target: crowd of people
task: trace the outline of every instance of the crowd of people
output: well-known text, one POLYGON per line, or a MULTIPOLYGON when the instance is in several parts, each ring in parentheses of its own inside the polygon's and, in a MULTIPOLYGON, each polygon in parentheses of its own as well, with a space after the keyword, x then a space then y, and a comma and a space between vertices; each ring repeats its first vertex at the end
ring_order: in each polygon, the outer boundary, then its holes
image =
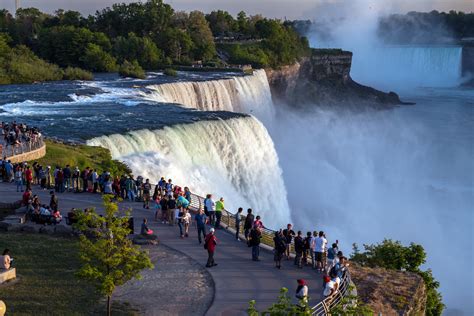
MULTIPOLYGON (((298 268, 310 267, 320 274, 324 281, 323 295, 330 298, 337 293, 347 266, 347 260, 339 250, 337 240, 329 247, 324 231, 307 232, 304 236, 302 231, 294 231, 291 223, 285 228, 272 232, 265 227, 260 216, 255 216, 252 209, 248 209, 245 217, 241 207, 232 215, 226 210, 224 197, 214 201, 212 194, 207 194, 203 202, 191 207, 193 196, 188 186, 183 188, 162 177, 154 187, 149 180, 140 176, 135 179, 132 175, 113 176, 106 171, 100 173, 95 169, 88 167, 81 170, 77 167, 71 168, 68 164, 64 167, 56 166, 53 171, 49 165, 45 167, 36 162, 30 166, 26 163, 13 164, 4 158, 0 166, 0 176, 4 182, 14 182, 18 192, 23 192, 22 200, 27 209, 27 217, 32 221, 43 224, 59 224, 62 219, 58 201, 58 194, 65 192, 109 194, 121 199, 142 203, 144 209, 154 208, 154 221, 179 227, 179 238, 188 238, 191 224, 196 226, 199 244, 203 243, 208 255, 206 267, 216 267, 215 254, 218 242, 215 230, 222 229, 221 220, 224 212, 234 218, 235 238, 239 242, 243 237, 251 251, 252 261, 260 261, 260 247, 263 235, 273 233, 273 256, 276 269, 282 269, 282 260, 292 258, 294 265, 298 268), (42 203, 37 195, 32 193, 33 183, 43 190, 50 190, 50 204, 42 203)), ((139 233, 150 236, 154 232, 148 226, 148 219, 144 219, 139 233)), ((307 291, 306 281, 298 280, 298 296, 307 291)))
MULTIPOLYGON (((7 122, 0 122, 0 143, 1 147, 15 146, 19 146, 26 143, 35 143, 41 137, 41 133, 39 129, 35 127, 31 127, 23 123, 18 123, 15 121, 9 123, 7 122)), ((0 157, 2 154, 1 149, 0 151, 0 157)))

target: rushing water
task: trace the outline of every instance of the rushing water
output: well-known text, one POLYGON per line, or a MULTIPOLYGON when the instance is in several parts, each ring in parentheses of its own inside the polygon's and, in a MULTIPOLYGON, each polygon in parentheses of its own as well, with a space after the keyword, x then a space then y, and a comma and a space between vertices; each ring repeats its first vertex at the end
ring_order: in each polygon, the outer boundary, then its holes
POLYGON ((0 119, 24 121, 42 128, 47 135, 65 139, 84 140, 110 149, 114 157, 128 162, 135 173, 144 175, 155 181, 162 176, 171 176, 176 182, 188 184, 198 194, 209 192, 224 196, 231 212, 238 206, 253 207, 268 226, 276 228, 291 220, 300 228, 326 230, 330 239, 339 239, 347 253, 352 242, 365 243, 381 241, 385 237, 422 244, 428 252, 427 267, 431 267, 442 285, 441 289, 449 310, 457 310, 471 315, 474 311, 469 295, 473 293, 471 264, 473 249, 473 188, 474 94, 473 90, 454 88, 435 88, 413 89, 401 95, 406 100, 417 102, 415 106, 406 106, 391 110, 355 114, 308 109, 297 113, 289 108, 273 109, 268 84, 263 80, 264 72, 258 72, 253 76, 233 77, 228 74, 182 74, 175 80, 154 73, 146 80, 119 79, 114 76, 99 76, 95 82, 61 82, 30 85, 0 87, 0 119), (254 114, 257 118, 236 113, 208 110, 227 110, 254 114))

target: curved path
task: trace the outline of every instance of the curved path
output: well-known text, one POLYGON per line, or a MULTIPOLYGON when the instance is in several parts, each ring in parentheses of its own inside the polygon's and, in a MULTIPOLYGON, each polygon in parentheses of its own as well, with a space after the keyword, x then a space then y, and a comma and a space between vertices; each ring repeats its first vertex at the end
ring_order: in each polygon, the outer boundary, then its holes
MULTIPOLYGON (((322 282, 322 276, 307 266, 300 270, 294 266, 292 261, 284 261, 281 270, 275 269, 273 261, 273 254, 269 251, 261 250, 260 262, 251 261, 251 251, 245 243, 236 241, 232 235, 224 230, 218 230, 216 234, 219 241, 214 258, 219 265, 208 270, 214 281, 215 287, 214 299, 206 315, 244 315, 249 301, 255 299, 259 310, 266 308, 276 301, 281 287, 287 287, 291 296, 293 298, 297 279, 302 278, 307 279, 309 290, 310 304, 314 305, 321 300, 322 282)), ((120 208, 131 208, 134 219, 135 232, 139 232, 142 219, 146 217, 149 221, 149 227, 154 230, 163 244, 184 253, 204 266, 207 259, 207 253, 197 241, 197 232, 195 226, 190 227, 190 237, 183 239, 179 239, 179 230, 177 226, 164 225, 153 220, 154 211, 143 209, 141 203, 122 202, 120 208)), ((59 206, 63 214, 72 207, 82 208, 95 207, 101 211, 101 196, 89 193, 59 193, 59 206)), ((0 202, 12 202, 19 199, 20 194, 15 192, 16 186, 12 184, 0 183, 0 202)), ((43 203, 49 203, 49 192, 36 190, 35 185, 33 193, 38 194, 43 203)), ((157 311, 163 307, 156 306, 157 311)))

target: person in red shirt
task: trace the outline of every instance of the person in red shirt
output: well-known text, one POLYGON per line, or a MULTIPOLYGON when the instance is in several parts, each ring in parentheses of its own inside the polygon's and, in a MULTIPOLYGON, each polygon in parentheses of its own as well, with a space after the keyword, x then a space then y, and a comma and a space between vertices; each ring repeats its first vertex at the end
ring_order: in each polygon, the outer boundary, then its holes
POLYGON ((209 233, 205 238, 204 248, 208 251, 208 258, 207 262, 206 267, 210 267, 217 266, 217 263, 215 263, 214 258, 214 254, 217 243, 217 239, 215 235, 215 229, 211 228, 209 233))
POLYGON ((32 172, 29 166, 28 166, 25 172, 26 186, 26 190, 31 190, 31 185, 33 178, 32 172))
POLYGON ((31 190, 26 190, 23 194, 22 199, 22 203, 27 206, 29 203, 31 196, 32 193, 31 190))

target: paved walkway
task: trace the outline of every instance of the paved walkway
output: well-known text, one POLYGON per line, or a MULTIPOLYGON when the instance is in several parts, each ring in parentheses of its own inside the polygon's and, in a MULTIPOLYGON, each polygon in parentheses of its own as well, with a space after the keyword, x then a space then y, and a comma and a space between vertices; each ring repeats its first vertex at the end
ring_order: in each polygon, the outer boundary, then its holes
MULTIPOLYGON (((219 241, 216 251, 215 258, 218 266, 208 269, 215 285, 214 300, 206 315, 244 315, 249 301, 253 299, 257 300, 257 309, 264 309, 276 301, 281 287, 287 287, 292 298, 296 287, 296 280, 300 278, 307 280, 309 288, 310 303, 314 306, 321 298, 322 276, 308 267, 301 269, 296 268, 291 261, 284 261, 281 270, 274 268, 273 255, 270 251, 261 250, 261 262, 255 262, 251 260, 251 251, 245 243, 236 241, 231 234, 223 230, 218 230, 216 234, 219 241)), ((122 202, 119 208, 131 208, 135 226, 135 231, 138 232, 143 218, 149 218, 149 227, 154 230, 163 244, 183 253, 205 266, 207 258, 207 253, 197 241, 197 232, 195 226, 190 227, 190 238, 180 239, 178 227, 165 225, 153 221, 153 211, 143 209, 141 203, 122 202)), ((83 208, 94 207, 101 209, 101 196, 88 193, 64 193, 59 195, 59 206, 64 216, 71 207, 83 208)), ((15 192, 16 188, 14 184, 0 183, 0 202, 12 202, 19 199, 20 194, 15 192)), ((39 194, 41 202, 49 204, 49 192, 36 190, 35 186, 33 193, 39 194)), ((158 311, 162 306, 156 306, 158 311)))

